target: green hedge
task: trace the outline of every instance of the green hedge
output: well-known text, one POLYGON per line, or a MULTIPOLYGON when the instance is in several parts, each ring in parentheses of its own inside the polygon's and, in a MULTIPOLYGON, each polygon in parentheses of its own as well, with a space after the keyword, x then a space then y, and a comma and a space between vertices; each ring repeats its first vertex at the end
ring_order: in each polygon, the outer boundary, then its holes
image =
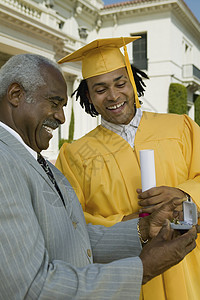
POLYGON ((187 91, 186 87, 180 84, 176 83, 171 83, 169 89, 169 98, 168 109, 169 113, 183 114, 187 114, 187 91))
POLYGON ((68 142, 68 140, 64 139, 60 139, 59 142, 59 150, 65 142, 68 142))
POLYGON ((74 112, 73 107, 72 105, 71 117, 70 121, 69 130, 68 138, 69 142, 72 142, 74 137, 74 112))
POLYGON ((200 94, 195 100, 194 104, 195 106, 195 121, 200 127, 200 94))
POLYGON ((68 143, 72 143, 74 138, 74 112, 73 107, 72 105, 71 117, 69 126, 68 139, 60 139, 59 142, 59 150, 62 147, 63 143, 67 142, 68 143))

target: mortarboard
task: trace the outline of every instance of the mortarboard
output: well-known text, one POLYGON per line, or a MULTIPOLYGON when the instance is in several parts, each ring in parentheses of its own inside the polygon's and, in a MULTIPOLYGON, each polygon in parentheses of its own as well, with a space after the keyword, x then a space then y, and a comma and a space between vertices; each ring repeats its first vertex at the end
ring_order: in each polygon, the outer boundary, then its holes
POLYGON ((135 103, 137 108, 140 107, 137 91, 130 63, 128 56, 126 45, 141 37, 139 36, 135 36, 133 37, 123 37, 115 38, 97 39, 83 47, 68 55, 58 61, 59 64, 66 62, 82 61, 82 75, 84 79, 107 73, 113 71, 122 67, 126 67, 135 95, 135 103), (124 56, 120 50, 120 49, 122 46, 124 49, 124 56))

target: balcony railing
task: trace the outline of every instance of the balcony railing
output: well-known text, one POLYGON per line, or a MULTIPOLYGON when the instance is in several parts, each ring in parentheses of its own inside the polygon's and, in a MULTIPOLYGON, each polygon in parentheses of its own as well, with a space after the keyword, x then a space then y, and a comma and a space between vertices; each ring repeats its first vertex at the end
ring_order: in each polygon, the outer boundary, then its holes
POLYGON ((20 0, 1 0, 2 4, 4 4, 13 8, 13 9, 18 11, 24 14, 32 17, 38 19, 40 19, 42 11, 37 6, 37 4, 32 1, 20 0))
POLYGON ((183 78, 190 78, 195 77, 199 79, 200 81, 200 71, 195 65, 191 64, 186 64, 188 65, 183 65, 183 78))

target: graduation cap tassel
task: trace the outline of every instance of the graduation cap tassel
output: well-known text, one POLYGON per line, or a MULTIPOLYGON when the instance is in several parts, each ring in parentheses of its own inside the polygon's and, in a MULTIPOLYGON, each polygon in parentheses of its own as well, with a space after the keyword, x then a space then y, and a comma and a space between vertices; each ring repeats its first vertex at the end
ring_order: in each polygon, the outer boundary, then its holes
POLYGON ((128 55, 127 50, 127 48, 124 41, 124 47, 123 45, 124 51, 125 61, 129 77, 130 80, 133 87, 134 92, 135 96, 135 100, 136 108, 139 108, 140 106, 137 90, 135 82, 132 71, 128 55))

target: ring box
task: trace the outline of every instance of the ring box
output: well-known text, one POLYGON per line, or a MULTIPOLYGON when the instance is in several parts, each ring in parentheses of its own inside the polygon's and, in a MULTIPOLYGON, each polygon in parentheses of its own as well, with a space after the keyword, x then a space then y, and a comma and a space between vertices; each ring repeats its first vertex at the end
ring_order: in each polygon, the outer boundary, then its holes
POLYGON ((170 224, 172 229, 183 230, 188 230, 193 227, 192 226, 197 224, 198 220, 197 208, 195 203, 190 201, 184 201, 183 204, 183 212, 184 220, 179 222, 178 224, 174 223, 172 223, 170 224))

